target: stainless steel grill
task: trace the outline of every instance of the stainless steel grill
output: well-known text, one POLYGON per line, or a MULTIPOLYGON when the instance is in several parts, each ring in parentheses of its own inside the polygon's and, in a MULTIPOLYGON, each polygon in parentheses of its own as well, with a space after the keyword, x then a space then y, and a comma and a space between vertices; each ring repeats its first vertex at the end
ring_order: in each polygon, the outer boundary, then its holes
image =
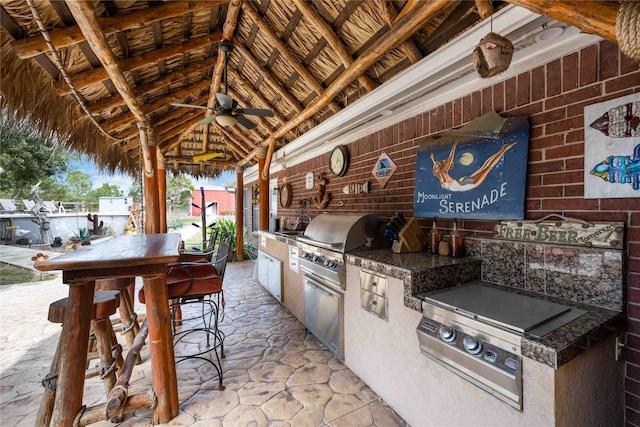
POLYGON ((304 274, 304 283, 305 307, 304 320, 305 326, 339 358, 343 360, 343 294, 346 287, 344 257, 346 252, 354 251, 361 248, 374 248, 389 244, 381 236, 382 229, 379 225, 378 215, 373 213, 363 214, 346 214, 327 213, 316 216, 310 223, 303 234, 297 240, 300 248, 299 265, 304 274))
POLYGON ((521 342, 524 333, 536 336, 542 336, 582 315, 585 311, 540 299, 480 284, 468 284, 423 296, 423 318, 417 328, 417 334, 422 352, 447 368, 517 409, 522 410, 523 391, 522 386, 522 363, 521 342))

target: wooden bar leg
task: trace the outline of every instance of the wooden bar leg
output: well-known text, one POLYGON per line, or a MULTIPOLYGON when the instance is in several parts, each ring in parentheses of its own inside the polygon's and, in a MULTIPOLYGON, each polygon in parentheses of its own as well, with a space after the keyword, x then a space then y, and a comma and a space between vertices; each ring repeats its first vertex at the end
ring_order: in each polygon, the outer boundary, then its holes
POLYGON ((149 345, 151 361, 153 388, 157 395, 158 403, 154 411, 152 422, 154 424, 167 422, 178 414, 178 398, 175 359, 172 338, 167 285, 165 276, 145 276, 143 280, 147 311, 147 319, 149 334, 149 345))
POLYGON ((43 385, 45 389, 37 417, 35 424, 38 427, 48 427, 50 424, 54 407, 57 385, 57 378, 59 370, 59 361, 61 344, 61 340, 59 340, 54 357, 52 361, 49 374, 43 379, 43 385))
POLYGON ((89 334, 92 310, 88 308, 93 306, 93 301, 95 282, 91 282, 69 284, 69 291, 68 304, 60 340, 61 344, 61 352, 59 362, 59 371, 58 384, 53 415, 53 425, 66 427, 72 425, 75 418, 82 406, 82 401, 89 334))
MULTIPOLYGON (((117 375, 120 375, 120 373, 124 365, 124 360, 122 348, 119 344, 115 332, 112 327, 108 329, 111 336, 111 338, 112 348, 118 344, 119 348, 115 356, 116 363, 117 369, 117 375)), ((113 350, 112 352, 114 355, 113 350)))
POLYGON ((112 331, 111 322, 110 318, 102 319, 96 319, 94 322, 94 330, 96 338, 96 344, 101 364, 105 370, 111 369, 110 373, 103 372, 101 368, 101 374, 107 396, 115 384, 116 380, 114 360, 111 350, 112 344, 111 336, 115 336, 112 331))

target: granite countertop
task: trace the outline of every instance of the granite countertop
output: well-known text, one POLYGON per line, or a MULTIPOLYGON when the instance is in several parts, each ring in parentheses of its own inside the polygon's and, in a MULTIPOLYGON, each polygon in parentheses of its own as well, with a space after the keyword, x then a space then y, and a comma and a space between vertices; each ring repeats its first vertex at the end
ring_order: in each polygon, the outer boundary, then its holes
POLYGON ((433 255, 429 252, 396 254, 387 249, 352 253, 346 255, 346 262, 353 265, 400 279, 404 285, 404 303, 408 308, 421 312, 422 308, 420 295, 464 283, 473 282, 535 297, 585 310, 585 314, 541 337, 536 337, 525 333, 522 340, 522 352, 523 356, 557 369, 603 339, 623 331, 626 321, 623 312, 575 302, 560 298, 540 294, 516 288, 508 287, 480 281, 480 273, 481 259, 472 257, 454 258, 433 255))

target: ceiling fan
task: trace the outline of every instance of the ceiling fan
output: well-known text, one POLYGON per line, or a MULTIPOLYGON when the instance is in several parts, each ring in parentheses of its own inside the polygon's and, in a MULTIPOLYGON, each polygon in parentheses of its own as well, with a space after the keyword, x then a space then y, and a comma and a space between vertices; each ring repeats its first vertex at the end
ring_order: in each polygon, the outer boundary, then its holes
POLYGON ((243 115, 251 115, 261 117, 274 117, 273 110, 253 108, 239 108, 237 101, 231 98, 227 93, 227 77, 228 73, 227 66, 227 55, 232 51, 233 47, 231 43, 222 41, 219 46, 224 53, 224 93, 220 92, 216 93, 216 105, 212 107, 188 104, 176 103, 169 103, 173 106, 178 107, 194 108, 208 110, 213 110, 214 114, 199 121, 198 124, 202 125, 206 125, 215 120, 219 124, 226 127, 231 127, 239 123, 249 130, 254 129, 257 125, 243 115))

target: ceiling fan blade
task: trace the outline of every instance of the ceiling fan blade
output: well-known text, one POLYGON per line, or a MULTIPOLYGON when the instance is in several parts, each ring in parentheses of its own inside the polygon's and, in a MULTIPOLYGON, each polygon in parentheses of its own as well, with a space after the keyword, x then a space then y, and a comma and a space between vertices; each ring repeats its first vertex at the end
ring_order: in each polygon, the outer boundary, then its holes
POLYGON ((197 122, 198 125, 207 125, 215 120, 216 115, 212 115, 207 117, 197 122))
POLYGON ((255 129, 257 125, 253 122, 241 115, 237 115, 236 117, 239 123, 249 130, 255 129))
POLYGON ((215 152, 209 152, 211 153, 207 153, 193 156, 193 162, 199 162, 208 160, 213 159, 219 157, 223 157, 225 153, 215 152))
POLYGON ((176 103, 170 103, 169 105, 176 107, 193 108, 202 109, 207 110, 212 108, 205 106, 204 106, 188 104, 176 103))
POLYGON ((233 99, 229 96, 227 94, 218 92, 217 94, 216 92, 216 98, 218 102, 223 108, 227 108, 228 109, 233 108, 233 99))
POLYGON ((243 114, 252 115, 262 117, 274 117, 274 112, 271 110, 266 109, 250 108, 240 108, 235 110, 238 111, 236 112, 243 114))

